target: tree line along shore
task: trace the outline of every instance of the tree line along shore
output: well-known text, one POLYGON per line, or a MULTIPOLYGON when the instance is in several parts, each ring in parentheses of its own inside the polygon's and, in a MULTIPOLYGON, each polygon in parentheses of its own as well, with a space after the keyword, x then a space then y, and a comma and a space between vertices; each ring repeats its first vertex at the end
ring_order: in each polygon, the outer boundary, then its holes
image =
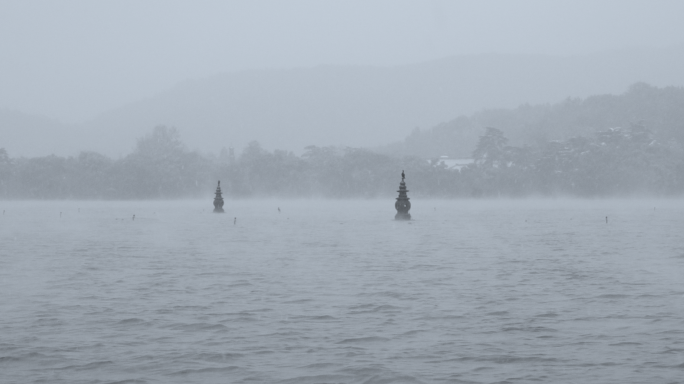
MULTIPOLYGON (((225 151, 218 155, 208 155, 186 149, 176 128, 159 126, 146 136, 139 139, 133 152, 118 160, 93 152, 81 152, 78 156, 62 157, 54 155, 30 158, 13 158, 0 147, 0 199, 144 199, 201 197, 211 195, 217 179, 222 181, 222 189, 227 197, 297 197, 372 198, 393 195, 404 169, 412 196, 443 198, 476 197, 571 196, 581 197, 646 196, 678 196, 684 194, 684 88, 658 88, 638 83, 623 95, 564 101, 558 104, 503 111, 484 111, 468 118, 463 117, 423 132, 414 133, 401 144, 408 148, 421 136, 430 136, 443 147, 435 148, 430 157, 399 150, 308 146, 301 156, 282 150, 267 151, 253 141, 237 156, 225 151), (475 130, 479 134, 470 155, 472 163, 454 169, 438 158, 450 148, 462 148, 457 135, 464 130, 465 120, 470 136, 475 130), (476 125, 500 121, 499 127, 476 125), (626 120, 620 113, 632 116, 626 120), (525 134, 533 138, 524 141, 525 134)), ((427 153, 424 139, 420 150, 427 153)))

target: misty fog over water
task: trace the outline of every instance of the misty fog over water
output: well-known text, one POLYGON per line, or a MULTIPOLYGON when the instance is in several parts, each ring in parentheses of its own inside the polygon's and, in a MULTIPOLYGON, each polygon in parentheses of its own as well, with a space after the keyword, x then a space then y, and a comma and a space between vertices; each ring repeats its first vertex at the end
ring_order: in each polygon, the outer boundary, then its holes
POLYGON ((122 0, 114 2, 8 0, 0 6, 0 383, 365 383, 676 383, 684 376, 684 74, 684 3, 676 0, 358 1, 218 1, 122 0))

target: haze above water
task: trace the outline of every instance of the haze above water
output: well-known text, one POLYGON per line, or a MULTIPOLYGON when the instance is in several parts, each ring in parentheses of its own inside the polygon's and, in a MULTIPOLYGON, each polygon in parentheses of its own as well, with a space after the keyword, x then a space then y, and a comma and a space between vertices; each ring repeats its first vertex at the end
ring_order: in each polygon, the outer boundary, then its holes
POLYGON ((176 2, 163 0, 99 2, 65 0, 58 2, 3 2, 0 12, 0 144, 12 156, 77 156, 80 151, 95 151, 114 158, 127 155, 138 139, 160 124, 178 127, 189 148, 217 154, 223 147, 243 148, 252 140, 259 140, 268 150, 281 149, 301 153, 307 145, 330 146, 376 147, 403 140, 416 126, 424 129, 487 108, 513 108, 526 103, 555 103, 565 99, 602 94, 620 94, 637 81, 660 87, 683 85, 684 45, 683 3, 673 0, 645 1, 640 0, 478 1, 342 1, 176 2))
POLYGON ((321 2, 309 0, 236 2, 224 1, 185 2, 164 0, 100 2, 65 0, 58 2, 3 1, 0 14, 0 85, 0 107, 48 116, 67 123, 83 121, 107 110, 152 96, 182 81, 246 69, 309 67, 323 64, 392 66, 433 60, 455 55, 474 55, 484 53, 573 55, 631 47, 662 47, 683 43, 684 27, 678 18, 684 6, 677 0, 642 1, 638 0, 562 0, 551 2, 541 0, 501 1, 359 1, 321 2))
POLYGON ((4 382, 31 383, 155 382, 384 383, 598 382, 603 383, 678 382, 684 368, 684 230, 684 203, 680 200, 414 200, 413 222, 396 222, 392 200, 227 200, 226 214, 211 214, 211 201, 99 202, 4 202, 0 219, 0 335, 0 368, 4 382))

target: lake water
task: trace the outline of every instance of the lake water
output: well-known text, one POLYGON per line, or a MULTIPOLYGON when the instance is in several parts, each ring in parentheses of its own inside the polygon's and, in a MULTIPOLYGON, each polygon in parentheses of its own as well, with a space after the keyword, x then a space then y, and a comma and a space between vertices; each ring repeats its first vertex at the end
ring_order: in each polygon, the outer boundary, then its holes
POLYGON ((226 201, 226 214, 211 214, 211 198, 205 201, 107 202, 0 202, 0 301, 0 383, 11 383, 661 383, 684 382, 684 201, 676 200, 501 200, 413 201, 413 222, 394 222, 394 201, 266 200, 226 201))

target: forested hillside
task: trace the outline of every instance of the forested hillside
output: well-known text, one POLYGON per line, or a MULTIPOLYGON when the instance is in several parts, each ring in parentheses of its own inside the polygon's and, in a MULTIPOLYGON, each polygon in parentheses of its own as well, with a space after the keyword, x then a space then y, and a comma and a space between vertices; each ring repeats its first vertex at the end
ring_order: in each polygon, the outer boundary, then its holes
POLYGON ((674 141, 680 144, 684 144, 684 87, 668 87, 660 88, 637 82, 621 95, 604 95, 592 96, 585 99, 567 99, 557 104, 523 105, 514 109, 487 109, 469 116, 462 116, 426 130, 416 130, 401 143, 396 143, 381 149, 382 152, 416 156, 428 158, 444 155, 455 157, 469 157, 485 127, 495 127, 504 133, 512 145, 540 145, 553 140, 565 140, 578 136, 590 136, 600 130, 617 127, 628 127, 634 124, 640 124, 648 128, 659 142, 664 143, 674 141))

